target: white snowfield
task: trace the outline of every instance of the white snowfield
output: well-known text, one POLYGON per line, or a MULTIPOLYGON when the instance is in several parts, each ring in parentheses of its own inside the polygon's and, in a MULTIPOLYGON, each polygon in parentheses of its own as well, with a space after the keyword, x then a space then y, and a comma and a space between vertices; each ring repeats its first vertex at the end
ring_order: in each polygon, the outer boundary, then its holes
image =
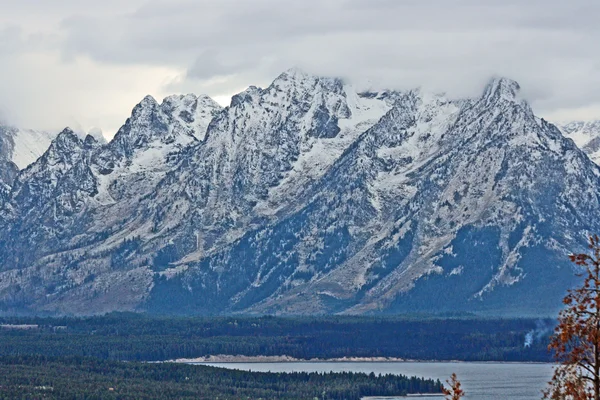
POLYGON ((12 137, 14 144, 14 148, 12 149, 11 160, 16 164, 19 169, 24 169, 38 159, 48 148, 53 139, 58 135, 58 132, 54 133, 50 132, 40 131, 25 129, 18 129, 12 137))
POLYGON ((572 139, 578 147, 584 151, 596 164, 600 164, 600 120, 596 120, 594 121, 575 121, 560 125, 559 127, 565 136, 572 139))

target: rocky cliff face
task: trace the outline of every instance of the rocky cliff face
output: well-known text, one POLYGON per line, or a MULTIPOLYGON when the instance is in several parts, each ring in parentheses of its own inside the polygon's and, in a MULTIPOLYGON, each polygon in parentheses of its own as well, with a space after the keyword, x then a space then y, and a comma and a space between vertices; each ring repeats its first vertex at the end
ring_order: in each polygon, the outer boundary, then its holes
POLYGON ((94 313, 115 310, 138 310, 179 313, 255 312, 260 313, 353 313, 460 310, 519 315, 552 312, 574 276, 565 253, 581 248, 586 233, 600 230, 600 173, 597 166, 554 126, 536 117, 527 103, 518 99, 519 84, 507 79, 493 79, 479 98, 454 100, 420 91, 359 92, 339 79, 316 77, 294 69, 281 74, 267 89, 253 87, 235 96, 225 110, 208 98, 188 95, 166 98, 161 105, 147 96, 112 141, 104 146, 90 138, 83 140, 68 131, 61 133, 43 157, 18 175, 13 186, 6 190, 0 213, 0 300, 7 310, 27 309, 69 313, 94 313))
POLYGON ((12 160, 12 155, 14 144, 12 137, 13 129, 3 126, 0 129, 0 199, 4 196, 6 196, 18 172, 18 168, 12 160))

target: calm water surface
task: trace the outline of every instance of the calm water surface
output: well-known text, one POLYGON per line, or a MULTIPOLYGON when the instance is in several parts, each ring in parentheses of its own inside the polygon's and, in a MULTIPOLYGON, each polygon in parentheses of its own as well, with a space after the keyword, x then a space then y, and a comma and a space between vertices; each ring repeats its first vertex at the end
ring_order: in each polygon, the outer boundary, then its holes
MULTIPOLYGON (((541 399, 541 391, 551 377, 553 367, 549 364, 507 363, 421 362, 398 362, 380 363, 358 362, 322 362, 318 363, 304 362, 295 362, 291 363, 202 363, 208 365, 233 369, 266 372, 342 372, 346 371, 382 374, 388 373, 427 377, 445 381, 454 371, 462 383, 466 394, 465 399, 480 400, 504 399, 519 400, 541 399)), ((423 397, 419 399, 435 399, 440 400, 440 397, 423 397)))

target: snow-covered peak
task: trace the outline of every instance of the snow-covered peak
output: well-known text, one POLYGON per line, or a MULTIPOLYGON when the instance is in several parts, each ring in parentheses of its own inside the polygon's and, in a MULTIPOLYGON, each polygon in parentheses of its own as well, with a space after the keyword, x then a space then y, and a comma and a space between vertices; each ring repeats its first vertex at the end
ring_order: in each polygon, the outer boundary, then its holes
POLYGON ((316 90, 321 91, 330 91, 336 93, 342 93, 343 83, 341 79, 337 78, 318 76, 309 74, 297 68, 292 68, 279 75, 272 83, 267 90, 274 90, 277 92, 285 92, 289 94, 293 97, 297 96, 301 97, 306 94, 307 91, 312 91, 316 90))
MULTIPOLYGON (((52 142, 46 152, 38 159, 27 168, 21 172, 17 180, 18 185, 28 181, 34 177, 45 176, 49 174, 55 175, 64 173, 77 164, 83 156, 89 154, 96 144, 89 141, 84 141, 71 128, 64 128, 52 142)), ((51 184, 56 186, 56 181, 51 184)))
POLYGON ((600 120, 593 121, 574 121, 563 125, 559 125, 559 128, 564 135, 574 141, 576 145, 584 151, 595 163, 600 164, 600 120))
POLYGON ((134 107, 131 116, 119 130, 113 139, 108 145, 112 147, 118 147, 125 155, 130 157, 136 148, 141 147, 155 138, 165 136, 167 132, 167 125, 162 121, 158 112, 159 106, 152 96, 146 96, 139 104, 134 107))
POLYGON ((276 84, 280 82, 285 82, 285 81, 298 83, 309 80, 319 79, 319 77, 308 73, 296 67, 294 67, 287 70, 282 73, 274 80, 273 84, 276 84))
POLYGON ((96 142, 100 143, 101 144, 106 144, 107 142, 100 128, 98 128, 94 127, 86 131, 85 129, 81 128, 74 129, 70 128, 69 129, 73 130, 74 134, 78 136, 80 139, 85 141, 88 136, 90 136, 94 138, 96 142))
POLYGON ((53 141, 49 149, 56 150, 67 150, 71 149, 75 147, 83 147, 83 142, 79 135, 78 135, 71 129, 67 127, 62 131, 58 135, 53 141))
POLYGON ((333 77, 328 77, 310 74, 305 71, 295 67, 287 70, 280 74, 272 83, 269 87, 277 87, 279 90, 288 91, 292 88, 309 88, 314 87, 316 83, 320 82, 323 86, 331 86, 340 85, 343 83, 341 79, 333 77))
POLYGON ((502 100, 513 101, 517 100, 518 95, 520 91, 520 85, 516 81, 503 77, 496 77, 492 78, 485 88, 483 97, 489 102, 493 102, 502 99, 502 100))
POLYGON ((168 96, 160 105, 152 96, 146 96, 133 110, 131 116, 119 130, 109 145, 112 151, 123 155, 127 158, 132 158, 137 151, 164 145, 180 149, 192 143, 204 140, 209 123, 221 108, 216 102, 206 96, 196 96, 192 94, 168 96))
POLYGON ((257 98, 262 94, 262 89, 255 86, 249 86, 247 89, 233 96, 231 100, 230 107, 235 107, 246 102, 251 102, 253 98, 257 98))
POLYGON ((136 109, 153 108, 158 106, 158 102, 156 100, 152 95, 146 95, 134 109, 134 114, 136 109))
POLYGON ((292 67, 286 70, 287 71, 282 72, 276 80, 285 77, 285 79, 302 80, 306 79, 313 76, 309 74, 305 71, 298 67, 292 67))
POLYGON ((94 199, 96 203, 101 205, 114 204, 122 200, 147 194, 165 174, 181 160, 180 155, 183 150, 191 146, 200 144, 204 140, 209 123, 222 108, 208 96, 188 94, 167 96, 160 105, 152 96, 146 96, 134 109, 131 116, 121 128, 109 144, 101 147, 92 156, 91 168, 97 179, 98 189, 94 199))
POLYGON ((202 142, 205 138, 207 129, 210 122, 219 111, 223 110, 220 105, 207 95, 200 95, 189 94, 185 95, 173 95, 165 98, 160 106, 161 112, 165 114, 169 122, 171 132, 179 130, 184 134, 195 138, 202 142))

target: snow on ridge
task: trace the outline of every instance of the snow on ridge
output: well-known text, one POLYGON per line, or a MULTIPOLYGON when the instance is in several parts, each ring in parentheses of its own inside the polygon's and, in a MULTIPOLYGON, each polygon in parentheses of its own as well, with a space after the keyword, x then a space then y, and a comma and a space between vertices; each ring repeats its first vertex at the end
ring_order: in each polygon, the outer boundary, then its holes
POLYGON ((173 135, 173 131, 179 129, 185 131, 186 134, 191 136, 200 141, 204 140, 207 132, 208 126, 214 117, 222 108, 219 104, 207 95, 201 95, 188 94, 184 95, 172 95, 165 98, 160 106, 161 111, 169 116, 172 122, 169 126, 169 133, 173 135))
POLYGON ((557 124, 557 126, 564 136, 573 140, 577 146, 587 154, 589 158, 597 164, 600 165, 600 120, 595 120, 593 121, 574 121, 563 124, 557 124))
POLYGON ((461 108, 455 102, 449 101, 442 95, 419 91, 412 92, 417 96, 417 107, 413 125, 408 128, 404 140, 391 146, 383 146, 377 149, 376 154, 379 159, 392 163, 399 163, 396 167, 388 171, 379 171, 377 176, 369 187, 371 203, 376 210, 380 210, 383 199, 398 195, 402 198, 412 198, 416 193, 416 188, 407 184, 409 174, 420 167, 439 151, 441 137, 455 121, 461 108))
POLYGON ((37 160, 49 147, 52 141, 58 136, 58 132, 49 132, 25 129, 17 129, 13 134, 14 147, 11 156, 11 160, 22 170, 37 160))
MULTIPOLYGON (((276 214, 279 208, 277 204, 283 204, 288 196, 296 194, 304 188, 307 184, 320 178, 327 170, 358 137, 378 122, 393 106, 393 100, 378 96, 361 96, 353 85, 344 85, 342 93, 345 97, 345 105, 350 113, 342 115, 338 122, 340 131, 334 138, 310 138, 304 146, 304 150, 277 186, 270 189, 268 199, 258 203, 255 210, 261 214, 268 215, 276 214)), ((293 69, 293 76, 308 76, 293 69)))

